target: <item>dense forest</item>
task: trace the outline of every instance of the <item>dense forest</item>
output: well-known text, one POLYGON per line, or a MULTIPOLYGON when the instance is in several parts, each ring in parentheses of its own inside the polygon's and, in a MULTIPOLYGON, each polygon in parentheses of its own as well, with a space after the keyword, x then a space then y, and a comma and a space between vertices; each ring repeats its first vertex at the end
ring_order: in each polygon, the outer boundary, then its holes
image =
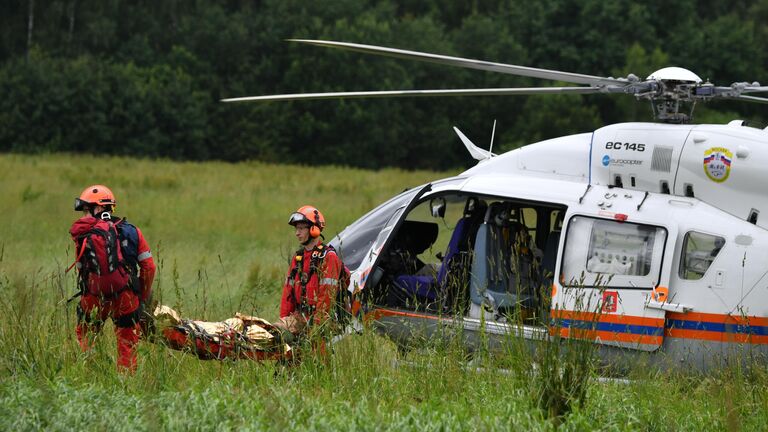
MULTIPOLYGON (((743 81, 768 83, 768 0, 697 1, 561 0, 518 1, 370 0, 309 1, 305 0, 3 0, 0 16, 0 152, 78 152, 194 160, 215 159, 233 161, 248 159, 367 167, 454 168, 467 164, 469 158, 450 127, 456 125, 478 143, 488 143, 494 118, 498 120, 496 148, 508 149, 550 137, 592 130, 604 124, 632 120, 652 120, 650 106, 623 95, 424 98, 224 104, 221 98, 282 93, 369 90, 508 87, 557 84, 544 81, 318 48, 286 42, 287 38, 329 39, 379 45, 602 76, 642 76, 664 66, 682 66, 719 85, 743 81)), ((739 117, 760 124, 768 119, 767 105, 717 101, 696 108, 696 122, 723 122, 739 117)))

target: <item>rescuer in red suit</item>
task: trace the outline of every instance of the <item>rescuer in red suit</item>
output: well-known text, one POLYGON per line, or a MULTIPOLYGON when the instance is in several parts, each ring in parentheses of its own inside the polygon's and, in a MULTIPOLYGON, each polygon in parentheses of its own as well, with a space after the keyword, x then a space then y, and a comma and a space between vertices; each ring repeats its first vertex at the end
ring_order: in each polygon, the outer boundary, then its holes
POLYGON ((321 233, 325 226, 325 218, 314 206, 303 206, 290 215, 288 223, 294 227, 296 237, 301 245, 292 258, 283 289, 280 308, 280 320, 274 324, 294 337, 305 333, 313 327, 318 328, 329 321, 339 285, 339 278, 345 275, 343 265, 336 252, 331 246, 323 244, 321 233))
POLYGON ((111 318, 115 328, 118 349, 117 364, 119 370, 133 372, 136 367, 136 347, 141 332, 140 319, 144 305, 149 303, 156 269, 148 244, 140 230, 126 220, 113 216, 116 200, 111 190, 102 184, 87 187, 75 201, 75 211, 83 211, 83 216, 72 224, 70 234, 76 245, 76 263, 79 273, 80 300, 78 307, 78 320, 76 332, 81 349, 85 352, 92 347, 94 335, 100 331, 105 320, 111 318))

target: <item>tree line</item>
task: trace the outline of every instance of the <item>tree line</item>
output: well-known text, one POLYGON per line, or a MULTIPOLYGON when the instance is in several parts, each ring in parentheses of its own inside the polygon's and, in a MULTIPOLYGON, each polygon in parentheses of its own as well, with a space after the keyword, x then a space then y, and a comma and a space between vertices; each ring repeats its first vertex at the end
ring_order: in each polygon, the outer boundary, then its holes
MULTIPOLYGON (((285 42, 289 38, 341 40, 603 76, 647 75, 657 69, 670 65, 685 67, 721 86, 740 81, 768 81, 768 0, 701 1, 557 0, 497 0, 448 2, 437 0, 163 0, 5 0, 0 22, 0 152, 79 152, 193 160, 258 160, 313 164, 442 169, 466 166, 469 158, 451 128, 456 125, 478 144, 487 145, 494 119, 498 120, 495 149, 506 150, 543 139, 592 130, 611 122, 652 120, 651 107, 628 96, 580 95, 390 99, 224 104, 221 98, 283 93, 372 90, 510 87, 556 85, 545 81, 311 47, 285 42)), ((696 122, 724 122, 738 117, 760 123, 768 119, 765 105, 717 101, 696 108, 696 122)))

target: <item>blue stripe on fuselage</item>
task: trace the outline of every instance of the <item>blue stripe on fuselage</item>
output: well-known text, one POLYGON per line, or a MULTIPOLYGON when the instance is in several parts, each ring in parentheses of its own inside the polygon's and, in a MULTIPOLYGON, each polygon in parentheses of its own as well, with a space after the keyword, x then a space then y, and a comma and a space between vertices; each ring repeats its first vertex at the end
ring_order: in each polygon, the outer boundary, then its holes
POLYGON ((702 321, 672 320, 666 320, 665 326, 669 328, 689 330, 705 331, 727 333, 739 333, 757 335, 768 335, 768 327, 764 326, 754 326, 739 324, 734 324, 718 323, 702 321))
POLYGON ((551 320, 550 324, 553 326, 559 325, 564 328, 579 328, 589 330, 593 330, 617 333, 626 333, 646 335, 661 336, 664 330, 661 326, 654 326, 632 325, 625 324, 602 322, 596 322, 580 320, 570 320, 565 319, 561 320, 551 320))

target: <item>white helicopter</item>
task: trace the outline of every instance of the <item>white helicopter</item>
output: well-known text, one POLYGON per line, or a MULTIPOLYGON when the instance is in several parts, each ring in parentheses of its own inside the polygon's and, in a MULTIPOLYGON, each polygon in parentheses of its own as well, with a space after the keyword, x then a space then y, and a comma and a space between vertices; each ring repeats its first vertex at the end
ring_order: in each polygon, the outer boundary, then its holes
POLYGON ((357 296, 353 309, 397 341, 435 337, 451 327, 460 328, 470 348, 480 343, 480 335, 495 347, 511 335, 534 341, 549 340, 554 334, 593 339, 603 360, 617 363, 644 351, 661 365, 705 370, 728 360, 768 355, 768 215, 766 186, 768 163, 768 131, 750 127, 737 119, 725 125, 689 125, 696 102, 722 98, 768 103, 768 99, 747 94, 768 91, 757 83, 736 83, 726 87, 715 86, 682 67, 663 68, 643 80, 631 74, 624 78, 608 78, 343 42, 294 40, 301 43, 461 67, 580 84, 570 87, 384 91, 295 94, 224 99, 228 102, 384 97, 620 93, 650 101, 659 123, 620 123, 584 133, 537 142, 498 156, 475 145, 457 129, 453 128, 478 164, 459 175, 408 190, 377 207, 346 228, 332 242, 353 272, 349 290, 357 296))

